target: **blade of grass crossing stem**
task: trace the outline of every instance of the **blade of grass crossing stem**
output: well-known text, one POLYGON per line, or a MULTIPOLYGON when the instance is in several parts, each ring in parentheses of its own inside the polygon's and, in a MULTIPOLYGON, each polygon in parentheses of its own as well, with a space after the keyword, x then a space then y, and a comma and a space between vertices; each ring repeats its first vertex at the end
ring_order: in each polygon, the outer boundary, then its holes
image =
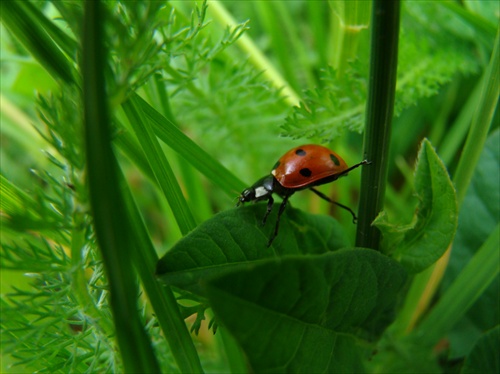
MULTIPOLYGON (((179 154, 175 153, 173 161, 178 165, 181 165, 180 170, 185 195, 190 207, 197 207, 191 211, 198 222, 203 222, 212 216, 212 209, 210 205, 210 198, 207 194, 203 179, 199 172, 182 158, 179 154)), ((169 97, 166 87, 163 80, 159 74, 155 74, 152 78, 147 88, 151 101, 156 108, 160 108, 161 113, 166 117, 170 119, 174 126, 179 127, 177 120, 175 119, 171 109, 169 97)), ((170 154, 162 148, 168 156, 170 154)), ((170 160, 172 160, 172 149, 170 160)))
POLYGON ((77 51, 78 47, 78 43, 56 25, 53 21, 48 18, 37 8, 29 1, 19 2, 25 10, 27 14, 29 14, 33 21, 40 25, 48 34, 52 38, 56 44, 58 48, 62 49, 68 56, 74 56, 77 51))
MULTIPOLYGON (((154 183, 157 183, 154 173, 151 168, 146 157, 137 140, 135 139, 130 131, 120 131, 116 133, 113 142, 122 153, 148 178, 154 183)), ((125 128, 123 124, 117 119, 115 119, 115 123, 121 128, 125 128)))
POLYGON ((372 162, 372 164, 362 169, 361 189, 356 242, 356 246, 379 249, 380 231, 371 224, 383 207, 387 172, 390 138, 394 104, 397 69, 398 39, 399 31, 400 2, 395 0, 376 0, 372 5, 372 26, 369 89, 366 116, 366 125, 364 139, 364 158, 372 162))
POLYGON ((166 144, 182 156, 187 161, 208 178, 213 183, 217 185, 230 196, 234 197, 234 193, 239 194, 246 185, 233 174, 207 153, 182 132, 168 119, 161 114, 139 96, 137 94, 133 94, 130 99, 134 104, 136 108, 140 108, 143 113, 151 120, 151 126, 157 136, 166 144))
POLYGON ((110 306, 113 314, 117 341, 121 354, 125 372, 157 373, 161 371, 138 314, 137 300, 138 292, 130 255, 133 251, 129 238, 131 226, 126 214, 123 197, 119 188, 118 166, 111 147, 110 122, 107 105, 107 96, 105 91, 104 74, 107 66, 103 44, 103 15, 100 1, 85 1, 82 64, 85 133, 88 178, 91 206, 93 213, 95 232, 107 273, 110 296, 110 306))
POLYGON ((132 225, 135 229, 135 234, 132 238, 133 246, 138 249, 131 253, 132 260, 154 311, 159 324, 168 343, 173 356, 179 368, 182 373, 203 373, 199 358, 188 330, 180 312, 174 295, 170 287, 160 284, 154 275, 158 258, 141 214, 135 202, 122 173, 120 177, 121 190, 123 194, 127 211, 127 216, 131 218, 132 225))
MULTIPOLYGON (((472 121, 470 130, 453 179, 457 192, 457 198, 459 209, 469 186, 470 182, 486 140, 498 102, 500 86, 499 56, 500 30, 497 34, 492 55, 483 80, 484 84, 481 93, 472 121)), ((416 322, 426 310, 431 301, 447 267, 451 249, 451 246, 437 263, 422 273, 416 275, 411 287, 411 293, 421 297, 408 299, 403 308, 403 315, 413 311, 413 315, 407 319, 411 325, 404 326, 401 322, 401 332, 411 330, 412 324, 416 322)))
POLYGON ((41 23, 37 17, 35 17, 31 4, 24 2, 7 0, 2 2, 2 10, 0 14, 3 23, 19 41, 49 73, 55 80, 62 80, 68 83, 73 83, 76 74, 65 56, 43 28, 41 23))
POLYGON ((137 104, 132 100, 128 100, 123 104, 123 108, 132 126, 153 171, 160 187, 172 210, 181 231, 185 235, 190 231, 196 227, 196 223, 179 186, 172 170, 155 135, 149 125, 149 121, 141 116, 142 112, 137 108, 137 104))

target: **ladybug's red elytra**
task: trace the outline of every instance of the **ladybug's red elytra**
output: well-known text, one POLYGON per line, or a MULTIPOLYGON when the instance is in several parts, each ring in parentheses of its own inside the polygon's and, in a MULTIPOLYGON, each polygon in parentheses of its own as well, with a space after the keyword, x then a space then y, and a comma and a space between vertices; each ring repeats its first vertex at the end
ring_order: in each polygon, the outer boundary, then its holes
POLYGON ((287 204, 289 198, 297 191, 309 189, 322 198, 347 210, 352 214, 354 223, 356 219, 355 213, 350 208, 332 200, 313 187, 332 182, 345 175, 350 171, 362 165, 370 164, 370 161, 365 160, 349 168, 344 160, 332 150, 320 145, 309 144, 294 148, 284 154, 274 166, 270 174, 260 179, 250 187, 244 190, 239 197, 238 206, 243 203, 268 200, 267 209, 262 222, 263 226, 272 209, 274 202, 272 195, 274 192, 284 199, 280 206, 276 223, 275 229, 268 242, 267 247, 271 245, 278 233, 280 218, 287 204))

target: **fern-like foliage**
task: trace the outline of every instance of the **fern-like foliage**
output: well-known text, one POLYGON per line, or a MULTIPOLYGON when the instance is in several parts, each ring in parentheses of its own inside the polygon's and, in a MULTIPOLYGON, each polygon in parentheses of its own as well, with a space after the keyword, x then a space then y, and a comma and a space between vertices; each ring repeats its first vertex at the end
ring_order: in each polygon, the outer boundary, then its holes
MULTIPOLYGON (((425 4, 414 2, 406 2, 403 12, 399 45, 398 76, 396 91, 395 116, 399 115, 404 109, 414 104, 419 100, 436 94, 442 85, 449 82, 458 74, 466 75, 477 71, 478 67, 474 53, 475 47, 471 37, 457 30, 464 24, 457 15, 444 8, 440 3, 425 4)), ((306 90, 303 102, 286 119, 283 129, 283 134, 294 138, 305 137, 327 142, 339 137, 346 131, 362 131, 364 123, 368 66, 360 61, 353 61, 351 66, 340 74, 329 69, 323 72, 321 86, 313 90, 306 90)))
MULTIPOLYGON (((77 85, 61 83, 53 92, 39 93, 35 110, 39 118, 32 117, 35 128, 46 144, 44 156, 49 162, 29 162, 33 165, 49 165, 45 168, 32 167, 30 175, 31 185, 17 185, 2 175, 0 181, 2 193, 1 206, 2 233, 1 240, 1 267, 16 279, 25 274, 30 281, 28 285, 12 287, 1 299, 2 352, 12 357, 17 371, 58 372, 119 372, 123 370, 115 339, 113 322, 108 303, 107 280, 94 236, 86 182, 81 93, 77 85)), ((116 107, 164 65, 167 54, 167 45, 172 46, 173 41, 167 38, 169 13, 173 10, 158 2, 114 2, 104 2, 107 12, 109 60, 108 87, 112 107, 116 107)), ((77 41, 82 31, 82 2, 54 2, 67 27, 65 50, 68 59, 79 59, 80 47, 77 41)), ((146 328, 154 344, 163 368, 171 372, 177 370, 154 318, 144 310, 142 314, 146 328)), ((203 25, 203 13, 198 13, 197 23, 180 22, 180 30, 175 32, 176 53, 180 55, 189 53, 188 45, 203 25)), ((209 60, 209 52, 205 57, 193 56, 197 61, 209 60)), ((231 42, 237 36, 229 33, 224 40, 231 42)), ((28 166, 20 166, 20 173, 28 173, 28 166)), ((177 82, 187 81, 183 75, 177 82)), ((141 295, 129 295, 139 300, 141 295)))
POLYGON ((248 56, 240 52, 234 45, 250 26, 248 20, 233 27, 225 27, 221 33, 214 33, 211 22, 206 13, 207 7, 203 6, 192 13, 190 20, 184 20, 182 15, 172 9, 164 37, 165 42, 162 52, 163 64, 161 74, 169 93, 169 110, 182 128, 201 141, 207 137, 212 141, 203 143, 204 148, 234 170, 240 170, 251 164, 257 163, 256 170, 266 170, 269 166, 265 164, 265 158, 255 159, 256 152, 246 152, 235 158, 234 154, 241 154, 241 143, 258 145, 259 153, 273 152, 276 142, 269 134, 279 135, 279 126, 288 111, 281 94, 262 78, 262 72, 247 62, 248 56), (189 21, 191 27, 181 27, 185 21, 189 21))
POLYGON ((416 103, 419 99, 437 94, 440 87, 444 84, 449 82, 458 75, 468 75, 477 71, 479 67, 475 52, 478 48, 466 34, 457 30, 449 32, 453 29, 466 27, 458 17, 437 3, 431 3, 428 7, 415 2, 405 3, 403 23, 404 27, 401 32, 400 49, 398 60, 398 78, 396 90, 395 115, 399 114, 407 107, 416 103))
MULTIPOLYGON (((35 106, 28 108, 35 129, 45 143, 44 158, 49 162, 31 162, 30 185, 19 185, 4 176, 0 179, 2 190, 1 208, 2 232, 1 267, 16 277, 27 274, 30 280, 29 285, 15 286, 1 298, 2 353, 13 357, 16 370, 50 372, 121 372, 122 366, 115 339, 113 320, 109 309, 107 281, 93 232, 86 180, 80 80, 76 75, 73 84, 59 82, 54 91, 39 93, 35 106)), ((226 124, 244 118, 244 108, 238 108, 239 98, 245 99, 254 113, 258 113, 257 101, 269 107, 278 102, 278 95, 259 80, 259 73, 248 66, 244 58, 230 65, 223 56, 248 27, 246 23, 225 30, 216 38, 204 30, 210 25, 206 18, 207 4, 203 3, 187 15, 169 3, 108 1, 103 3, 106 15, 106 45, 108 52, 106 79, 111 109, 116 109, 133 93, 140 90, 154 102, 153 81, 166 86, 167 99, 156 102, 158 109, 183 126, 202 136, 211 117, 209 125, 222 133, 226 124), (214 121, 214 114, 224 121, 214 121), (217 97, 209 94, 216 91, 217 97)), ((71 66, 77 66, 81 53, 80 36, 84 32, 82 24, 83 10, 82 2, 53 2, 60 16, 56 24, 44 23, 44 27, 49 27, 52 39, 64 53, 71 66)), ((171 373, 177 369, 155 318, 144 308, 141 315, 162 367, 171 373)), ((31 22, 34 26, 43 18, 44 4, 29 4, 26 9, 30 9, 31 22)), ((118 119, 114 123, 117 132, 128 132, 118 119)), ((199 329, 203 312, 200 308, 199 319, 195 328, 199 329)), ((20 173, 27 172, 29 167, 20 165, 20 173)), ((12 35, 13 39, 27 37, 28 35, 12 35)), ((24 7, 17 7, 16 12, 25 11, 24 7)), ((142 295, 129 295, 140 300, 142 295)))
POLYGON ((295 138, 305 137, 310 138, 319 138, 323 141, 329 142, 333 139, 341 136, 346 130, 351 131, 361 132, 364 124, 364 102, 366 98, 367 83, 365 78, 358 74, 361 69, 352 67, 339 76, 332 68, 323 71, 321 77, 323 87, 305 91, 306 100, 300 106, 295 108, 292 114, 286 118, 286 122, 282 127, 285 135, 295 138))
POLYGON ((83 268, 78 268, 72 259, 66 253, 67 249, 59 244, 53 244, 42 238, 30 238, 26 236, 21 240, 3 245, 2 268, 29 271, 30 288, 26 290, 16 288, 2 299, 2 320, 4 353, 12 355, 20 366, 43 372, 77 372, 114 371, 119 367, 118 356, 113 353, 116 349, 111 337, 112 329, 102 321, 110 321, 110 316, 106 306, 106 289, 103 279, 100 261, 90 261, 93 251, 83 248, 86 259, 85 264, 91 276, 87 284, 75 280, 84 277, 83 268), (88 293, 87 301, 93 304, 81 304, 82 293, 88 293), (97 307, 100 300, 101 306, 97 307))
POLYGON ((51 170, 33 170, 33 183, 28 194, 2 177, 2 191, 7 193, 2 205, 3 217, 3 228, 1 262, 2 269, 28 274, 31 280, 29 289, 14 287, 13 291, 2 298, 2 327, 4 339, 2 343, 6 353, 10 353, 22 367, 48 372, 76 372, 115 371, 120 365, 112 337, 113 333, 110 313, 107 306, 106 281, 93 236, 84 179, 84 155, 81 137, 82 123, 78 102, 78 91, 66 87, 60 92, 38 97, 38 113, 42 124, 36 128, 49 145, 46 156, 52 165, 51 170))

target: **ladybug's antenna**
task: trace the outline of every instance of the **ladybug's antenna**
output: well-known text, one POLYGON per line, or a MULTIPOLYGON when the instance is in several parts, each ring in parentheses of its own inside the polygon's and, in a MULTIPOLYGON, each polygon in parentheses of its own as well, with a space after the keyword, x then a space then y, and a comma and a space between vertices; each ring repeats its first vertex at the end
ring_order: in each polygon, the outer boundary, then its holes
MULTIPOLYGON (((320 197, 327 201, 340 207, 350 212, 353 218, 353 223, 356 223, 357 219, 357 218, 353 210, 350 208, 344 205, 332 200, 327 196, 321 192, 313 188, 310 188, 311 192, 312 191, 320 197)), ((361 164, 356 165, 356 167, 363 164, 364 163, 359 163, 361 164)))
POLYGON ((359 163, 352 166, 338 174, 337 177, 345 176, 346 174, 354 169, 358 168, 360 166, 364 165, 368 165, 372 163, 372 161, 364 160, 363 161, 359 163))

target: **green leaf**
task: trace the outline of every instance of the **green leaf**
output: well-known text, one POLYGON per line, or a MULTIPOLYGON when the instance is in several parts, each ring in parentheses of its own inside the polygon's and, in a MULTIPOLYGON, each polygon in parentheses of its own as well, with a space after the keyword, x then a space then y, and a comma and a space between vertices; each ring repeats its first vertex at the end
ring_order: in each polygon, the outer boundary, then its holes
POLYGON ((487 332, 477 341, 472 351, 466 359, 463 367, 461 373, 465 374, 486 373, 500 373, 500 356, 498 348, 500 345, 500 327, 498 324, 494 329, 487 332))
POLYGON ((330 217, 308 214, 289 207, 284 213, 281 219, 279 234, 270 248, 266 247, 268 239, 274 229, 277 213, 277 209, 270 215, 266 225, 262 227, 261 223, 266 208, 265 204, 256 204, 222 212, 202 224, 181 240, 158 262, 157 273, 165 283, 200 292, 198 282, 210 276, 218 275, 225 270, 246 265, 248 261, 254 261, 279 256, 303 254, 320 254, 348 246, 348 240, 340 224, 330 217))
MULTIPOLYGON (((374 320, 392 310, 398 293, 405 281, 406 275, 404 269, 393 260, 375 251, 366 249, 351 249, 315 256, 300 257, 296 256, 286 257, 279 260, 269 260, 256 264, 249 264, 244 268, 208 282, 207 293, 218 322, 230 330, 245 352, 254 372, 363 372, 360 349, 357 345, 359 331, 371 334, 374 320)), ((377 326, 376 330, 383 330, 386 322, 377 326)))
POLYGON ((377 345, 377 353, 367 363, 367 371, 371 373, 393 373, 404 374, 427 373, 441 373, 442 369, 438 364, 435 353, 429 347, 420 345, 418 340, 404 339, 395 339, 391 332, 386 333, 377 345))
POLYGON ((455 191, 446 169, 428 140, 424 139, 419 155, 415 178, 415 192, 419 200, 415 216, 411 224, 397 224, 389 222, 387 215, 383 213, 377 217, 373 224, 380 229, 383 235, 383 242, 384 252, 390 254, 399 261, 411 272, 420 272, 438 260, 446 250, 453 239, 457 225, 457 205, 455 191))

